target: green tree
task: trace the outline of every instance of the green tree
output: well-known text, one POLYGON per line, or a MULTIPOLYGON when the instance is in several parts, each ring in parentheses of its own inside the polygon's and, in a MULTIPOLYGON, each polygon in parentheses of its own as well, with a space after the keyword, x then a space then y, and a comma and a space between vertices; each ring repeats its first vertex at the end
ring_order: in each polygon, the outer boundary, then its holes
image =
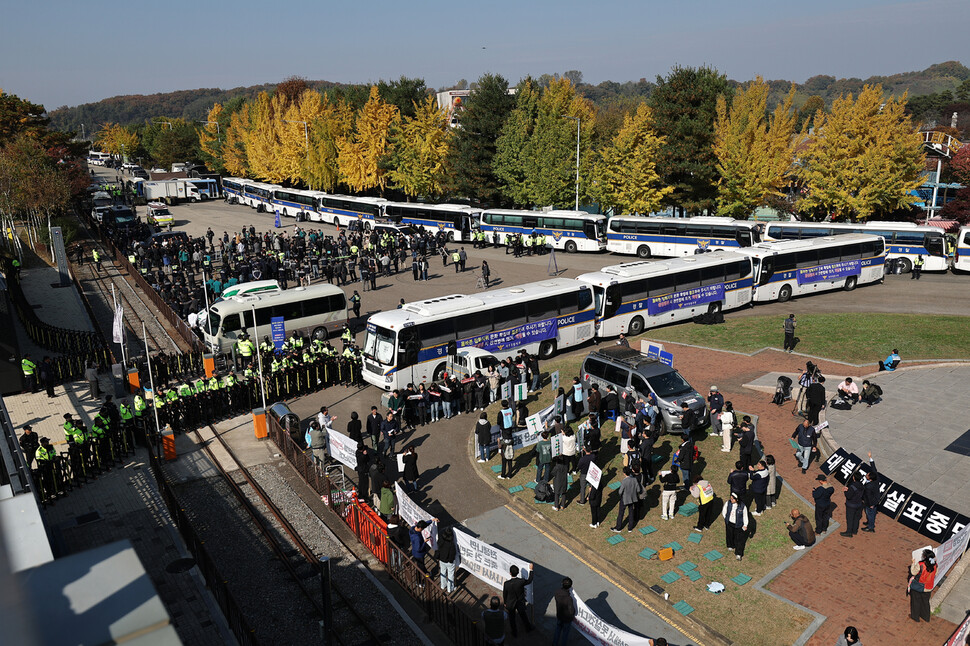
POLYGON ((414 106, 415 116, 403 119, 393 137, 393 148, 392 169, 388 173, 390 180, 408 196, 436 196, 442 194, 443 164, 448 148, 450 129, 445 111, 438 108, 436 98, 429 95, 420 105, 414 106))
POLYGON ((430 93, 423 79, 402 76, 396 81, 378 81, 378 92, 383 101, 396 106, 402 118, 413 118, 416 114, 416 106, 421 105, 430 93))
POLYGON ((825 100, 819 95, 810 95, 798 110, 798 118, 796 124, 796 129, 801 130, 807 124, 810 129, 814 124, 814 116, 820 111, 825 111, 825 100))
POLYGON ((603 207, 612 209, 614 213, 634 213, 646 215, 659 209, 665 196, 671 192, 672 188, 663 186, 656 169, 657 158, 665 139, 658 135, 653 128, 651 111, 645 103, 641 103, 633 114, 627 114, 622 125, 610 145, 603 149, 595 166, 593 194, 603 207))
POLYGON ((530 77, 519 84, 515 98, 516 106, 507 119, 497 144, 493 163, 496 175, 504 184, 502 188, 503 195, 516 205, 523 205, 531 203, 531 190, 526 172, 526 148, 532 137, 538 115, 538 107, 541 91, 533 82, 530 77))
POLYGON ((476 86, 457 113, 461 126, 457 128, 445 160, 447 190, 459 196, 470 198, 486 204, 496 205, 502 201, 501 182, 494 170, 493 163, 497 142, 507 119, 515 106, 515 98, 508 94, 508 81, 500 75, 484 74, 477 82, 476 86))
POLYGON ((718 188, 718 214, 739 219, 746 219, 772 196, 780 196, 793 160, 793 137, 795 117, 793 106, 795 87, 791 88, 784 102, 778 105, 769 119, 766 115, 769 87, 760 76, 737 92, 729 109, 725 97, 717 98, 714 151, 718 160, 717 170, 720 176, 718 188))
POLYGON ((906 114, 906 97, 885 99, 880 85, 866 85, 856 99, 850 94, 834 100, 830 113, 817 116, 814 137, 800 157, 799 175, 807 191, 798 205, 801 211, 821 217, 830 215, 837 219, 859 220, 910 206, 918 199, 910 193, 922 183, 921 175, 926 163, 921 137, 906 114))
MULTIPOLYGON (((180 118, 156 117, 142 133, 142 142, 146 152, 160 167, 169 168, 174 162, 185 162, 197 160, 199 156, 199 130, 194 123, 190 123, 180 118)), ((128 154, 133 155, 133 151, 128 150, 128 154)))
POLYGON ((676 66, 666 78, 657 76, 657 86, 652 93, 648 104, 652 108, 656 130, 667 138, 661 153, 658 169, 665 185, 673 187, 673 191, 665 198, 665 203, 692 214, 714 211, 717 192, 717 160, 713 151, 714 127, 717 97, 730 94, 730 88, 724 75, 709 67, 692 68, 676 66))

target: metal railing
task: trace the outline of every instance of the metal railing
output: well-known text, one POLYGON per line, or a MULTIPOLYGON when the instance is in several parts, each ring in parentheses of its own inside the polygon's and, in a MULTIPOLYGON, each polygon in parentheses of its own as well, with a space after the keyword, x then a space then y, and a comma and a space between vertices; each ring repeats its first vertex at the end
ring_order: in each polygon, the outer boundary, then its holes
POLYGON ((471 617, 437 585, 437 579, 420 567, 407 550, 401 548, 389 539, 385 522, 370 508, 360 504, 354 491, 342 491, 321 471, 310 452, 301 448, 291 436, 271 415, 267 419, 269 436, 290 464, 295 468, 302 478, 347 525, 359 540, 382 564, 386 572, 423 608, 427 620, 434 622, 457 646, 485 646, 487 642, 478 622, 471 617))

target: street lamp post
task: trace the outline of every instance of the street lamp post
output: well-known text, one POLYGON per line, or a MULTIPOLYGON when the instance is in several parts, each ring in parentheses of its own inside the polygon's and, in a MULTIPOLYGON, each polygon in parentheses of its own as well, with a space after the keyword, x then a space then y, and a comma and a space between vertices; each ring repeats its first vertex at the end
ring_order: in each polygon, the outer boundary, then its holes
POLYGON ((309 150, 308 133, 308 126, 307 122, 303 121, 293 120, 283 120, 284 122, 289 123, 296 123, 303 124, 304 128, 306 148, 308 155, 309 150))
MULTIPOLYGON (((262 407, 265 412, 266 410, 266 403, 265 380, 263 370, 262 354, 257 346, 258 365, 260 385, 260 391, 262 399, 262 407)), ((253 322, 253 337, 254 341, 258 339, 256 320, 256 311, 255 304, 252 304, 253 322)))
POLYGON ((580 129, 581 121, 580 117, 576 117, 565 115, 563 115, 563 118, 577 121, 577 134, 576 139, 577 143, 576 148, 576 168, 575 191, 575 210, 579 211, 579 174, 580 152, 580 129))
POLYGON ((217 128, 217 139, 221 144, 221 133, 220 126, 219 122, 215 121, 208 121, 202 120, 198 123, 203 123, 209 125, 214 124, 217 128))

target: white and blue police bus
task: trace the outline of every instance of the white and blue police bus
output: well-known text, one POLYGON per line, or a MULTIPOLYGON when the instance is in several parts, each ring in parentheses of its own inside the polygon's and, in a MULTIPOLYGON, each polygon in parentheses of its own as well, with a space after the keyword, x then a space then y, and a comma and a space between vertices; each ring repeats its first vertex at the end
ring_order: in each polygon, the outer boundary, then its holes
POLYGON ((886 255, 883 237, 870 234, 841 234, 813 239, 763 243, 737 252, 752 257, 755 284, 753 298, 755 302, 779 301, 784 302, 795 296, 806 295, 836 289, 853 290, 858 286, 882 281, 884 275, 886 255))
POLYGON ((256 182, 252 182, 243 186, 243 195, 240 202, 249 206, 261 212, 273 213, 273 189, 282 188, 274 184, 268 184, 256 182))
POLYGON ((254 182, 248 179, 233 177, 226 177, 221 179, 222 185, 222 191, 226 201, 231 204, 245 203, 243 195, 245 186, 254 182))
POLYGON ((478 218, 480 211, 468 206, 456 204, 427 204, 388 202, 383 205, 384 216, 393 223, 411 226, 415 228, 422 227, 431 232, 444 231, 450 241, 460 242, 471 241, 473 232, 478 226, 478 218))
POLYGON ((507 244, 508 237, 513 234, 528 235, 535 233, 545 236, 547 245, 571 253, 578 252, 599 252, 606 248, 605 237, 606 217, 602 215, 594 215, 581 211, 564 210, 538 211, 502 209, 492 209, 481 212, 480 227, 488 243, 507 244))
POLYGON ((871 221, 863 224, 857 223, 815 223, 794 221, 794 222, 773 222, 768 225, 764 237, 766 241, 800 240, 850 233, 870 234, 878 235, 884 239, 887 249, 887 259, 898 263, 902 273, 910 272, 918 255, 922 255, 924 260, 923 271, 947 271, 949 265, 944 234, 941 229, 930 226, 923 226, 910 222, 871 221))
POLYGON ((619 254, 634 254, 642 258, 656 257, 671 257, 691 255, 701 250, 721 248, 742 248, 761 242, 762 223, 719 217, 700 216, 687 218, 627 216, 614 216, 609 219, 607 235, 607 250, 619 254))
POLYGON ((188 178, 186 181, 194 185, 198 189, 201 200, 218 199, 221 195, 219 185, 216 179, 210 178, 188 178))
POLYGON ((316 192, 312 191, 297 189, 274 188, 272 192, 272 212, 278 211, 282 217, 293 217, 299 219, 309 219, 309 215, 315 211, 317 201, 316 192))
POLYGON ((605 267, 599 271, 580 275, 577 279, 593 287, 596 311, 596 337, 612 337, 620 334, 637 335, 649 328, 690 319, 694 316, 737 309, 752 301, 752 261, 748 257, 724 250, 681 258, 650 262, 640 261, 605 267))
POLYGON ((547 280, 470 295, 455 294, 406 304, 400 309, 378 313, 368 319, 363 349, 363 376, 366 381, 386 391, 403 388, 408 384, 441 379, 449 362, 449 345, 454 352, 470 347, 480 348, 502 357, 524 349, 546 360, 558 351, 592 340, 594 332, 593 292, 589 285, 572 279, 553 278, 547 280))
POLYGON ((310 218, 315 221, 320 221, 340 227, 349 227, 354 223, 363 230, 370 230, 376 221, 380 221, 383 217, 383 204, 388 201, 382 198, 322 194, 317 197, 315 212, 310 214, 310 218))
POLYGON ((954 256, 953 267, 954 272, 970 272, 970 227, 965 226, 960 228, 957 234, 954 256))

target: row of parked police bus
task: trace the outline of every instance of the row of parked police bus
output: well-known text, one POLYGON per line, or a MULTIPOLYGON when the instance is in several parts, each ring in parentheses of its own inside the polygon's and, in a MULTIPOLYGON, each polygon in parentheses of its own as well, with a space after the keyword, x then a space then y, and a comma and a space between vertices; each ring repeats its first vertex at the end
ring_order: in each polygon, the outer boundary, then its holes
MULTIPOLYGON (((455 242, 471 241, 480 233, 488 244, 505 244, 511 235, 543 235, 548 245, 569 252, 595 252, 604 250, 646 258, 687 256, 710 250, 749 248, 762 242, 806 240, 846 233, 874 234, 884 239, 888 260, 902 272, 910 272, 918 257, 922 255, 923 271, 946 271, 951 263, 948 245, 942 229, 906 222, 828 223, 742 221, 718 217, 685 218, 593 215, 580 211, 543 211, 496 209, 481 209, 455 204, 396 203, 379 198, 336 195, 321 192, 293 189, 236 178, 225 178, 222 183, 226 199, 266 212, 344 227, 359 226, 367 230, 380 221, 444 231, 455 242)), ((954 251, 953 268, 970 272, 970 226, 959 231, 954 251)))
MULTIPOLYGON (((708 314, 714 316, 757 302, 778 301, 835 289, 850 290, 883 280, 888 246, 881 235, 852 233, 738 247, 650 262, 638 261, 604 267, 573 279, 552 278, 529 284, 495 289, 472 295, 454 294, 406 304, 399 309, 377 313, 368 319, 362 348, 364 377, 368 382, 386 390, 440 378, 453 354, 464 348, 478 348, 502 356, 524 349, 545 359, 560 351, 594 339, 639 334, 647 329, 708 314)), ((321 339, 334 335, 347 319, 347 301, 341 288, 326 284, 307 287, 238 294, 214 303, 204 331, 210 349, 226 351, 243 331, 258 339, 269 334, 273 318, 283 318, 287 336, 295 330, 321 339)))

